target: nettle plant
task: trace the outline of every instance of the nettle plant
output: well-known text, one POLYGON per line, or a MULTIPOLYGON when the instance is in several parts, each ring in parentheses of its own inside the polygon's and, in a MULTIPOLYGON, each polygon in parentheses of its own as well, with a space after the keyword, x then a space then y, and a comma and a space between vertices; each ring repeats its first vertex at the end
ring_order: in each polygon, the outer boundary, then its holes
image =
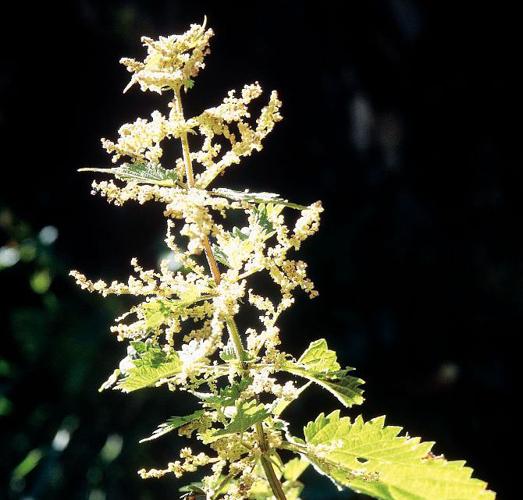
POLYGON ((141 478, 158 478, 170 473, 178 477, 209 466, 209 474, 185 487, 188 496, 212 499, 298 499, 303 487, 298 478, 309 465, 330 478, 340 490, 345 487, 381 499, 491 499, 495 496, 482 481, 471 478, 472 470, 461 461, 449 461, 430 452, 433 444, 401 434, 401 428, 384 425, 384 416, 367 421, 360 416, 353 419, 337 410, 327 415, 321 413, 304 427, 302 436, 292 436, 282 413, 313 383, 329 391, 346 408, 363 403, 362 380, 351 375, 352 368, 343 368, 324 338, 314 341, 298 358, 281 350, 277 317, 294 303, 293 293, 300 288, 312 298, 318 295, 306 273, 306 263, 289 257, 318 229, 322 207, 320 201, 307 206, 291 203, 277 194, 240 191, 211 186, 230 167, 262 148, 262 142, 281 118, 279 96, 273 91, 255 121, 248 108, 263 92, 258 83, 245 85, 238 95, 231 90, 221 104, 191 118, 184 118, 181 95, 193 87, 193 79, 203 67, 212 33, 204 24, 193 24, 185 34, 154 39, 142 38, 148 54, 143 62, 125 58, 121 61, 133 75, 129 84, 170 97, 166 114, 155 110, 149 120, 140 118, 120 128, 118 140, 101 139, 104 147, 118 166, 107 169, 81 169, 112 175, 115 180, 93 182, 93 191, 119 207, 131 199, 141 204, 151 201, 163 203, 167 226, 166 242, 170 257, 163 260, 157 270, 144 270, 135 259, 131 260, 134 272, 127 283, 92 281, 76 270, 71 273, 81 287, 104 296, 128 294, 137 298, 137 304, 119 318, 111 329, 127 345, 127 354, 101 389, 113 388, 125 392, 161 386, 173 391, 183 391, 194 398, 194 413, 170 417, 142 442, 155 439, 176 430, 180 436, 198 439, 198 453, 187 447, 180 450, 180 457, 162 469, 139 470, 141 478), (250 289, 249 281, 256 273, 266 273, 278 287, 278 301, 250 289), (164 141, 180 141, 181 155, 169 169, 161 164, 164 141), (258 327, 240 331, 235 320, 243 307, 257 310, 258 327), (292 228, 288 223, 290 211, 297 211, 292 228), (189 149, 198 143, 200 150, 189 149))

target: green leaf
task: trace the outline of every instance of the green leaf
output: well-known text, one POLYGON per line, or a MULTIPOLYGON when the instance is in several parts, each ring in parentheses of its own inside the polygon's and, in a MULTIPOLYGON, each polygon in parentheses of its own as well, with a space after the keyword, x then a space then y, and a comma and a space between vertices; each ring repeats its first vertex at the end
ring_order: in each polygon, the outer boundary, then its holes
POLYGON ((113 372, 105 382, 99 387, 98 392, 101 392, 105 390, 109 389, 117 382, 119 377, 121 373, 120 369, 115 369, 113 372))
POLYGON ((214 256, 218 262, 219 262, 223 265, 230 268, 231 267, 226 253, 224 251, 219 245, 213 243, 212 248, 214 256))
POLYGON ((210 191, 211 194, 227 198, 236 201, 244 201, 250 203, 269 203, 277 205, 281 205, 300 210, 303 210, 307 208, 306 206, 292 203, 282 197, 278 194, 265 192, 253 193, 246 191, 238 191, 225 188, 217 188, 210 191))
POLYGON ((333 394, 344 406, 349 407, 356 404, 361 404, 365 399, 362 397, 363 391, 360 386, 365 383, 360 379, 347 374, 354 369, 348 367, 342 371, 337 359, 336 353, 328 348, 327 343, 324 338, 312 342, 296 363, 289 361, 283 365, 283 370, 307 379, 321 386, 333 394))
MULTIPOLYGON (((232 474, 226 475, 220 474, 218 475, 207 476, 205 479, 205 484, 200 481, 190 483, 178 489, 178 491, 184 493, 190 493, 196 496, 196 500, 203 500, 210 497, 206 497, 206 492, 212 491, 214 494, 211 499, 221 498, 221 495, 227 493, 228 487, 235 482, 232 478, 232 474)), ((179 498, 189 500, 193 497, 189 495, 183 495, 179 498)))
POLYGON ((239 381, 220 389, 218 394, 193 392, 193 394, 203 400, 205 404, 222 409, 222 408, 235 405, 242 393, 252 382, 252 378, 247 377, 242 379, 239 381))
POLYGON ((132 342, 131 344, 139 354, 138 358, 132 361, 133 366, 124 372, 124 377, 118 381, 116 388, 126 392, 130 392, 153 385, 162 379, 170 377, 180 372, 182 363, 177 352, 166 353, 159 346, 152 346, 143 342, 132 342))
POLYGON ((192 89, 194 86, 194 80, 190 78, 189 78, 183 82, 184 89, 185 93, 186 91, 192 89))
POLYGON ((187 304, 183 303, 180 301, 169 301, 159 299, 143 303, 142 308, 144 312, 146 327, 149 330, 155 330, 167 322, 168 319, 174 314, 180 314, 186 306, 187 304))
POLYGON ((309 465, 309 462, 301 458, 295 457, 288 462, 284 465, 283 474, 284 478, 289 481, 297 481, 301 475, 309 465))
MULTIPOLYGON (((202 482, 192 482, 187 485, 180 487, 178 491, 184 493, 188 493, 205 494, 205 490, 204 492, 203 487, 204 486, 202 482)), ((188 498, 184 496, 183 496, 180 498, 188 498)))
POLYGON ((486 483, 471 477, 472 469, 465 467, 462 461, 450 462, 441 457, 436 457, 430 453, 433 443, 421 442, 419 438, 400 436, 401 427, 384 426, 384 416, 365 422, 360 416, 353 422, 347 417, 340 418, 340 411, 335 411, 327 416, 320 414, 314 422, 309 422, 304 429, 306 448, 304 454, 320 473, 327 474, 336 484, 347 486, 356 491, 384 500, 423 500, 494 499, 496 494, 486 489, 486 483))
POLYGON ((226 427, 216 432, 214 436, 223 436, 225 435, 244 432, 257 423, 262 421, 268 417, 269 413, 263 404, 257 404, 255 400, 243 404, 239 407, 237 412, 226 427))
MULTIPOLYGON (((270 204, 260 204, 255 211, 256 213, 256 222, 263 230, 267 235, 273 235, 274 227, 269 217, 269 211, 275 211, 274 205, 270 204)), ((281 211, 282 207, 278 207, 277 211, 281 211)))
POLYGON ((160 299, 155 301, 149 302, 142 305, 142 308, 144 312, 146 329, 149 330, 154 330, 158 328, 165 323, 169 312, 169 309, 165 307, 164 303, 160 299))
POLYGON ((147 330, 156 330, 174 316, 178 316, 184 313, 189 307, 195 303, 210 299, 211 297, 206 295, 200 296, 188 287, 188 290, 182 300, 177 300, 157 299, 142 303, 139 307, 142 309, 145 319, 145 325, 147 330))
POLYGON ((172 187, 177 185, 177 175, 175 171, 163 168, 161 165, 142 162, 134 162, 132 163, 123 163, 121 166, 113 168, 82 168, 77 171, 82 172, 99 172, 112 175, 121 180, 172 187))
MULTIPOLYGON (((201 481, 197 481, 199 482, 190 483, 183 486, 178 490, 181 493, 195 493, 198 495, 205 495, 205 491, 203 489, 203 484, 201 481)), ((181 498, 191 498, 190 496, 188 497, 182 494, 181 498)))
POLYGON ((224 346, 219 355, 219 356, 223 361, 228 362, 236 359, 237 358, 235 349, 232 345, 228 344, 229 345, 224 346))
POLYGON ((189 415, 183 416, 176 416, 169 418, 166 422, 159 425, 157 429, 153 431, 152 435, 139 441, 141 443, 153 440, 189 423, 200 418, 204 414, 204 410, 198 410, 193 413, 189 415))
POLYGON ((235 415, 231 419, 229 423, 222 429, 214 431, 211 436, 211 440, 232 434, 241 433, 246 431, 255 424, 264 420, 268 417, 270 413, 263 404, 259 404, 254 400, 242 403, 238 408, 235 415))
POLYGON ((316 372, 324 372, 337 371, 341 368, 337 360, 337 356, 335 351, 329 350, 325 339, 318 339, 310 344, 309 346, 299 359, 298 362, 304 364, 309 369, 316 372))

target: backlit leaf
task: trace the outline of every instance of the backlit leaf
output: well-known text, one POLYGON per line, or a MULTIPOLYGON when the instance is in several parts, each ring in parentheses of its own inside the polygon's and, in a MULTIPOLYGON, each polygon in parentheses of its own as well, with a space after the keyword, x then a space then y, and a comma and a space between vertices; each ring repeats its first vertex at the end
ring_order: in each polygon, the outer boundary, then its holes
POLYGON ((153 184, 162 186, 171 187, 177 185, 177 175, 175 171, 166 169, 159 165, 142 162, 136 162, 132 163, 123 163, 121 166, 112 168, 82 168, 77 171, 82 172, 96 172, 113 175, 118 179, 128 181, 133 181, 139 183, 153 184))
POLYGON ((344 406, 349 407, 353 405, 360 404, 364 401, 361 385, 365 382, 359 378, 348 375, 348 372, 354 369, 348 368, 341 370, 335 352, 328 349, 325 339, 320 339, 311 343, 310 345, 302 355, 297 362, 288 362, 284 364, 283 369, 288 372, 310 380, 332 393, 344 406))
POLYGON ((199 410, 189 415, 183 416, 177 416, 169 418, 166 422, 159 425, 158 428, 153 431, 152 435, 139 441, 141 443, 156 439, 170 432, 191 422, 200 418, 204 414, 204 410, 199 410))
POLYGON ((304 433, 307 450, 304 454, 319 472, 327 475, 338 484, 383 500, 422 500, 495 499, 494 493, 486 489, 486 483, 471 477, 472 469, 465 467, 462 461, 448 461, 441 457, 436 457, 430 453, 433 443, 429 442, 421 442, 419 438, 399 436, 402 428, 384 425, 384 416, 365 422, 360 416, 352 422, 348 417, 341 417, 338 410, 326 416, 322 413, 313 422, 309 422, 304 429, 304 433))
POLYGON ((126 392, 130 392, 154 385, 162 379, 174 376, 181 371, 182 363, 177 352, 167 353, 157 346, 151 346, 142 342, 133 342, 132 344, 139 354, 137 359, 132 360, 132 367, 125 370, 123 378, 118 381, 116 388, 126 392), (145 347, 145 350, 139 351, 145 347))

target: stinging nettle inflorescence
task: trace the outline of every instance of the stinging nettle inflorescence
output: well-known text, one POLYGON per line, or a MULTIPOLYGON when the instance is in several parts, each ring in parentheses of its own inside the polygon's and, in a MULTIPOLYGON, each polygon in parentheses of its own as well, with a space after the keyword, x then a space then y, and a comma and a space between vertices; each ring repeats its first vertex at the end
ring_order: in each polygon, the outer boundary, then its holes
POLYGON ((320 415, 304 427, 303 437, 291 435, 282 412, 313 383, 330 392, 346 408, 363 403, 362 380, 349 374, 353 369, 342 367, 324 339, 315 340, 298 359, 282 351, 277 319, 294 301, 294 293, 300 289, 313 298, 318 294, 307 274, 307 263, 293 258, 303 241, 318 230, 322 208, 320 201, 307 206, 292 203, 276 194, 232 190, 216 184, 226 170, 262 148, 263 141, 281 119, 279 95, 273 90, 256 118, 250 115, 249 106, 263 94, 258 82, 244 86, 238 93, 231 90, 220 104, 188 119, 184 115, 181 96, 191 89, 208 53, 213 31, 204 24, 193 24, 183 35, 141 39, 148 52, 143 62, 127 58, 120 60, 132 75, 125 91, 136 85, 143 91, 152 91, 169 97, 166 110, 121 126, 117 140, 102 139, 102 145, 111 156, 115 167, 80 169, 110 175, 112 180, 93 181, 93 191, 118 206, 132 200, 142 204, 153 200, 163 205, 167 228, 165 242, 171 255, 154 270, 145 270, 135 258, 130 262, 134 272, 126 282, 92 281, 78 271, 70 272, 82 288, 104 295, 130 295, 137 298, 136 304, 110 327, 120 341, 128 343, 126 355, 101 389, 113 388, 125 392, 162 386, 172 391, 183 391, 193 397, 195 412, 182 416, 171 416, 143 441, 155 439, 174 431, 188 438, 193 437, 208 448, 205 452, 194 452, 188 447, 181 449, 179 458, 160 469, 140 470, 142 478, 160 477, 170 473, 178 477, 206 466, 209 473, 183 490, 210 499, 298 499, 304 485, 298 480, 309 465, 330 478, 339 489, 346 487, 381 499, 494 499, 484 482, 471 478, 471 469, 431 453, 432 444, 400 434, 401 428, 385 426, 383 417, 367 421, 341 416, 340 411, 320 415), (250 277, 265 272, 277 286, 278 301, 250 287, 250 277), (235 321, 243 304, 257 311, 258 326, 239 331, 235 321), (168 165, 163 162, 163 144, 170 139, 180 143, 180 157, 168 165), (287 211, 298 211, 295 224, 288 225, 287 211), (233 226, 229 219, 244 220, 243 227, 233 226))

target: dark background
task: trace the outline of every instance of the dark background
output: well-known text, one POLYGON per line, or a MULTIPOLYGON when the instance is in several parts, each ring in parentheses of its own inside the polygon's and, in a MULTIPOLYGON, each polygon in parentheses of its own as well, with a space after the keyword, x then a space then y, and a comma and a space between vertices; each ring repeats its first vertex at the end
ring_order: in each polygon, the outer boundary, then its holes
MULTIPOLYGON (((279 90, 285 119, 267 139, 265 149, 220 179, 223 186, 277 192, 301 204, 323 199, 325 210, 321 231, 302 250, 321 295, 311 303, 303 295, 281 321, 284 349, 297 355, 315 338, 324 337, 367 383, 363 416, 388 415, 388 422, 437 443, 435 450, 451 459, 465 459, 501 498, 516 498, 508 453, 518 437, 517 415, 514 411, 517 346, 523 322, 523 245, 520 238, 523 192, 521 133, 521 18, 501 2, 417 2, 413 0, 326 2, 248 2, 110 1, 76 0, 65 4, 9 2, 2 14, 1 110, 2 170, 0 198, 0 245, 17 251, 21 261, 1 268, 0 417, 0 488, 7 498, 114 500, 176 498, 180 483, 172 479, 141 481, 134 472, 141 467, 161 466, 176 456, 180 443, 169 437, 143 446, 136 443, 166 417, 195 409, 190 397, 155 389, 130 395, 95 392, 125 353, 108 331, 110 321, 130 303, 93 297, 76 289, 66 272, 73 267, 94 278, 126 278, 132 255, 153 266, 161 252, 164 224, 159 206, 117 208, 89 195, 91 176, 75 173, 80 166, 109 166, 98 138, 114 137, 120 124, 149 114, 163 99, 134 90, 122 96, 129 75, 118 62, 120 56, 144 57, 139 36, 180 33, 205 15, 216 34, 206 66, 186 100, 189 115, 219 102, 228 90, 258 79, 266 91, 279 90), (48 224, 58 228, 58 240, 49 245, 39 232, 48 224)), ((337 401, 312 390, 288 412, 296 432, 322 409, 335 409, 337 401)), ((305 474, 306 499, 337 498, 335 488, 311 471, 305 474)))

